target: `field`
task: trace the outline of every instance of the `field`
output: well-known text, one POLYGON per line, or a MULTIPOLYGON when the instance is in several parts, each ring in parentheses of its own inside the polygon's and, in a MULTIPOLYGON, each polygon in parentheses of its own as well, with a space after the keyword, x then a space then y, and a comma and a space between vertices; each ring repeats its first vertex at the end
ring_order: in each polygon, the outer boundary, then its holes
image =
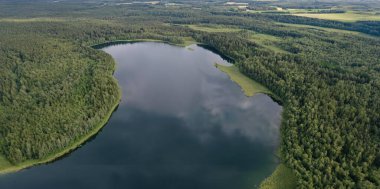
POLYGON ((345 22, 367 21, 380 21, 380 15, 378 15, 370 13, 347 12, 345 13, 324 13, 320 14, 316 13, 299 13, 293 14, 293 15, 305 17, 321 19, 329 20, 333 20, 345 22))
POLYGON ((250 36, 249 40, 250 40, 266 48, 278 53, 288 53, 288 52, 278 47, 278 45, 276 45, 276 42, 280 42, 281 40, 281 38, 274 36, 266 34, 258 33, 252 33, 250 36))
POLYGON ((238 32, 242 30, 238 28, 234 28, 230 26, 216 25, 186 25, 190 28, 194 30, 208 32, 218 33, 221 32, 238 32))
MULTIPOLYGON (((232 26, 220 25, 208 25, 205 24, 201 25, 184 25, 194 30, 212 33, 228 33, 239 32, 243 31, 247 32, 249 36, 249 40, 258 44, 265 48, 266 48, 278 53, 288 53, 288 52, 278 47, 275 43, 281 41, 281 38, 271 35, 260 33, 248 31, 232 26)), ((190 42, 190 44, 193 43, 192 40, 186 40, 190 42)))
POLYGON ((345 30, 337 29, 322 27, 307 25, 298 24, 294 24, 278 23, 279 24, 285 26, 297 28, 304 29, 312 29, 321 31, 330 32, 335 32, 343 34, 348 34, 355 35, 366 36, 371 37, 368 35, 366 35, 362 33, 358 32, 345 30))
POLYGON ((19 23, 36 22, 62 22, 67 21, 67 19, 55 18, 46 18, 40 17, 42 18, 0 18, 0 22, 10 22, 19 23))
POLYGON ((257 82, 247 77, 240 72, 237 67, 233 66, 225 66, 217 64, 214 65, 220 70, 228 75, 231 79, 233 81, 238 84, 241 88, 245 95, 249 97, 259 93, 271 94, 271 91, 264 86, 257 82))

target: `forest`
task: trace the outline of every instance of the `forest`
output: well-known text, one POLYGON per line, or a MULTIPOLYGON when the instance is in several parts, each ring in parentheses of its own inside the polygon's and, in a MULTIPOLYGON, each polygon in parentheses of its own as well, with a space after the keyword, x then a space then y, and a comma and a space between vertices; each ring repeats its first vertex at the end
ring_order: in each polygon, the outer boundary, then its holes
POLYGON ((190 9, 186 6, 168 7, 161 5, 149 5, 101 6, 97 3, 54 3, 38 2, 21 4, 5 2, 0 4, 0 155, 13 167, 27 161, 42 159, 66 148, 101 124, 120 98, 117 83, 112 76, 115 66, 110 56, 91 47, 98 44, 121 40, 151 39, 179 45, 189 42, 195 42, 206 45, 231 58, 242 73, 266 86, 280 98, 284 108, 281 130, 280 159, 297 176, 297 188, 380 188, 380 21, 362 21, 350 23, 288 15, 236 12, 226 11, 207 5, 198 5, 203 9, 190 9), (190 24, 208 27, 216 25, 234 30, 222 32, 202 31, 189 27, 190 24), (264 37, 265 43, 256 36, 264 37))

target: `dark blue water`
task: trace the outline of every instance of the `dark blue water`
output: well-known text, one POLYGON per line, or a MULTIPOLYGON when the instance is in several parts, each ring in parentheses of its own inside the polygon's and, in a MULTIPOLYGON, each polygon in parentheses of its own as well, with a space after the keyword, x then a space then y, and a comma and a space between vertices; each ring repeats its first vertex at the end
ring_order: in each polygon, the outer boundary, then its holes
POLYGON ((256 186, 273 171, 277 164, 274 154, 278 146, 280 121, 282 108, 266 95, 260 94, 249 98, 244 96, 239 87, 213 65, 214 63, 227 64, 220 56, 200 47, 194 45, 189 49, 158 43, 135 43, 107 47, 102 50, 113 56, 118 66, 115 76, 118 80, 123 92, 121 104, 104 129, 93 139, 69 155, 57 161, 18 172, 0 176, 0 189, 42 189, 46 188, 63 189, 76 189, 89 188, 93 189, 118 188, 145 189, 244 189, 256 186))

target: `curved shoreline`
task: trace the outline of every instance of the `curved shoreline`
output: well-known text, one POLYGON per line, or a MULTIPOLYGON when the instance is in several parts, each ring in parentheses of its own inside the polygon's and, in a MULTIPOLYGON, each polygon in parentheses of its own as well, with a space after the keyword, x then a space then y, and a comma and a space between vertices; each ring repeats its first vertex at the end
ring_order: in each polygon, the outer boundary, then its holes
MULTIPOLYGON (((9 174, 7 173, 12 173, 43 164, 49 163, 54 161, 74 151, 79 148, 83 144, 94 136, 99 133, 100 130, 104 128, 110 119, 112 115, 119 105, 121 100, 122 96, 121 88, 118 86, 117 97, 117 100, 103 120, 91 131, 87 134, 80 138, 79 140, 75 141, 67 147, 61 150, 56 152, 52 152, 51 154, 44 158, 40 159, 27 160, 18 164, 14 165, 7 166, 3 168, 0 167, 0 175, 9 174)), ((101 49, 96 47, 104 45, 106 44, 109 45, 109 43, 115 43, 146 42, 161 42, 165 43, 164 41, 149 39, 143 39, 139 40, 124 40, 102 43, 89 46, 95 49, 101 49)), ((112 75, 112 80, 118 85, 117 79, 113 75, 116 69, 116 64, 114 60, 113 61, 114 67, 112 75)))
MULTIPOLYGON (((106 125, 110 119, 112 115, 116 110, 121 100, 122 96, 120 87, 118 87, 118 91, 117 100, 113 106, 110 111, 98 126, 97 126, 91 131, 80 139, 74 142, 67 147, 56 153, 53 153, 45 158, 36 160, 28 160, 19 164, 10 166, 3 169, 0 168, 0 176, 4 174, 11 173, 19 171, 43 164, 49 163, 59 159, 81 147, 85 143, 94 136, 98 134, 106 125)), ((88 46, 95 49, 100 49, 106 46, 117 44, 133 43, 146 42, 153 42, 164 43, 175 46, 186 47, 182 44, 175 44, 160 40, 148 39, 138 39, 134 40, 120 40, 101 43, 88 46)), ((245 95, 248 96, 252 96, 257 93, 265 94, 271 97, 275 101, 282 106, 282 101, 278 97, 265 87, 263 87, 267 90, 256 92, 251 95, 245 95)), ((280 176, 274 174, 278 168, 276 168, 273 173, 261 182, 260 186, 269 179, 276 179, 280 176)), ((221 71, 227 74, 232 81, 237 83, 241 88, 245 94, 244 87, 239 84, 239 82, 235 81, 228 72, 223 71, 222 69, 218 68, 221 71)), ((119 84, 117 80, 112 74, 112 78, 117 85, 119 84)), ((114 72, 116 69, 116 64, 114 61, 114 72)), ((243 75, 245 74, 238 71, 243 75)), ((193 44, 199 44, 198 42, 193 44)), ((217 54, 222 55, 217 52, 217 54)), ((277 165, 279 166, 283 164, 277 165)))
MULTIPOLYGON (((70 153, 79 148, 83 144, 94 136, 99 133, 100 130, 104 128, 110 119, 112 115, 119 105, 122 95, 120 87, 118 87, 117 96, 117 100, 103 120, 91 131, 87 134, 78 140, 73 142, 72 144, 56 153, 53 152, 52 154, 42 159, 32 160, 28 160, 19 164, 10 166, 0 170, 0 175, 16 172, 25 169, 35 166, 48 163, 58 159, 70 153)), ((118 84, 117 80, 113 77, 112 77, 114 81, 118 84)))

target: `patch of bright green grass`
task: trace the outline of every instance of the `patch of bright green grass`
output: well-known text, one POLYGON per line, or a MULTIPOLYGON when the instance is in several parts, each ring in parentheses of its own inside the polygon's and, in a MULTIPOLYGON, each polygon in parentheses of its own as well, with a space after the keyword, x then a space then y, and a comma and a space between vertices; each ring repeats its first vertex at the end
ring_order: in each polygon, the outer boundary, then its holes
POLYGON ((294 14, 300 14, 304 13, 305 14, 310 13, 315 14, 320 12, 321 11, 325 11, 334 10, 332 9, 283 9, 284 12, 286 12, 294 14))
POLYGON ((348 11, 350 12, 342 13, 323 13, 319 14, 309 13, 299 13, 293 14, 293 15, 305 17, 316 18, 318 19, 333 20, 345 22, 367 21, 380 21, 380 15, 378 15, 371 13, 364 13, 354 12, 348 11))
POLYGON ((292 189, 296 188, 297 177, 295 175, 291 169, 287 167, 283 164, 280 164, 272 174, 271 176, 267 178, 261 183, 259 188, 262 189, 292 189))
POLYGON ((254 42, 266 48, 278 53, 288 53, 288 52, 280 48, 276 45, 276 41, 277 42, 281 41, 281 39, 277 37, 270 35, 258 33, 253 33, 252 35, 251 33, 249 40, 254 42))
POLYGON ((337 33, 342 34, 355 35, 368 38, 378 38, 373 36, 359 32, 346 30, 322 27, 308 25, 296 24, 282 23, 278 23, 276 24, 283 25, 289 27, 299 28, 310 29, 314 29, 326 32, 337 33))
POLYGON ((194 44, 198 44, 197 43, 192 37, 184 37, 181 39, 185 42, 184 43, 180 45, 186 47, 194 44))
POLYGON ((31 22, 61 22, 66 21, 65 19, 57 18, 46 18, 43 17, 39 18, 2 18, 1 17, 0 22, 14 22, 18 23, 31 22))
POLYGON ((314 26, 310 25, 297 24, 283 23, 279 23, 281 22, 277 23, 277 24, 289 27, 301 28, 312 29, 316 29, 325 31, 330 32, 344 33, 349 34, 362 34, 362 33, 354 31, 345 30, 341 29, 330 28, 314 26))
POLYGON ((246 96, 252 96, 258 93, 272 94, 271 91, 264 86, 257 82, 249 78, 241 73, 236 66, 226 66, 218 64, 214 65, 220 70, 228 75, 231 79, 233 81, 239 85, 246 96))
POLYGON ((242 30, 239 28, 235 28, 230 26, 218 25, 185 25, 188 27, 194 30, 208 32, 218 33, 223 32, 238 32, 242 30))

